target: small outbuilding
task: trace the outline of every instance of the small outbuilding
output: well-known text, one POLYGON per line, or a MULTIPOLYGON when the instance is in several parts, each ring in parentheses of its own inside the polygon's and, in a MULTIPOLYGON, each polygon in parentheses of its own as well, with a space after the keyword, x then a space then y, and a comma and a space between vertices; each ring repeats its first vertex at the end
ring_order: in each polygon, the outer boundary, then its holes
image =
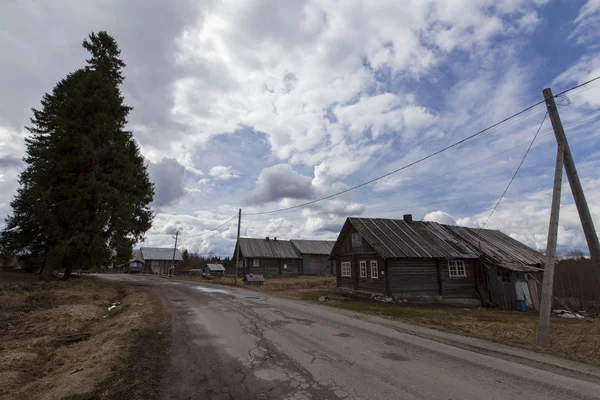
POLYGON ((212 264, 208 263, 204 269, 204 271, 206 275, 217 276, 224 276, 225 274, 225 269, 222 264, 212 264))

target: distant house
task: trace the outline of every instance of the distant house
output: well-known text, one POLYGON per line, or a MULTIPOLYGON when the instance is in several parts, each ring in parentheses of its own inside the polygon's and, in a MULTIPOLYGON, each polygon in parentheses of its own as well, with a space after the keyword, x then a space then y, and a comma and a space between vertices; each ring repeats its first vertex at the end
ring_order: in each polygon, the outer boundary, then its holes
MULTIPOLYGON (((309 274, 313 275, 324 274, 333 274, 332 260, 329 259, 329 255, 335 241, 309 240, 282 240, 267 237, 263 239, 253 238, 240 238, 239 242, 240 254, 240 267, 243 274, 259 274, 267 276, 278 275, 286 275, 309 274)), ((238 243, 233 256, 235 260, 238 243)))
MULTIPOLYGON (((266 237, 265 239, 247 238, 240 238, 236 246, 240 247, 240 263, 243 264, 243 274, 282 275, 295 275, 300 274, 302 258, 300 254, 289 241, 266 237)), ((234 260, 235 256, 237 250, 234 250, 234 260)))
POLYGON ((204 269, 204 271, 207 275, 218 276, 223 276, 225 273, 225 269, 222 264, 212 264, 208 263, 204 269))
POLYGON ((160 275, 168 274, 171 266, 174 265, 177 271, 183 259, 180 251, 176 249, 174 255, 173 248, 142 247, 139 249, 142 260, 145 264, 147 271, 154 274, 162 274, 160 275))
POLYGON ((131 259, 127 263, 117 266, 117 269, 125 273, 135 273, 148 272, 144 270, 146 266, 144 259, 140 250, 136 249, 137 250, 133 250, 131 259))
POLYGON ((292 239, 290 242, 297 251, 301 254, 302 258, 301 273, 305 275, 334 275, 333 261, 330 258, 330 253, 336 241, 312 240, 302 240, 292 239))
POLYGON ((360 218, 347 218, 330 255, 337 264, 337 286, 342 290, 360 293, 388 296, 398 300, 474 302, 488 306, 495 306, 507 309, 515 308, 516 300, 523 300, 534 307, 538 306, 539 286, 536 282, 542 280, 544 258, 541 254, 501 232, 496 230, 461 227, 422 221, 413 221, 411 215, 406 215, 404 220, 360 218))

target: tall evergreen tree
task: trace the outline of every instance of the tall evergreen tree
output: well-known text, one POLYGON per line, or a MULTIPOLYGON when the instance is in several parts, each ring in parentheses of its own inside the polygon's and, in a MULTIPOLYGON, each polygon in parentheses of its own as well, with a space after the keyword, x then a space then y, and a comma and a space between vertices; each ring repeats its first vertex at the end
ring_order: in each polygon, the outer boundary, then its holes
POLYGON ((11 204, 13 211, 0 238, 0 244, 4 250, 13 254, 25 254, 42 260, 43 278, 50 279, 54 269, 63 267, 65 271, 64 278, 68 279, 73 268, 97 267, 109 261, 114 251, 123 255, 123 249, 130 249, 151 226, 153 216, 149 206, 153 196, 153 186, 148 177, 146 166, 131 132, 125 129, 128 114, 131 108, 125 105, 119 87, 123 80, 122 70, 124 66, 116 41, 105 32, 90 35, 82 45, 92 54, 87 66, 70 74, 56 85, 52 92, 43 97, 41 110, 34 110, 29 129, 31 136, 26 139, 27 155, 25 159, 27 167, 20 177, 20 188, 11 204))

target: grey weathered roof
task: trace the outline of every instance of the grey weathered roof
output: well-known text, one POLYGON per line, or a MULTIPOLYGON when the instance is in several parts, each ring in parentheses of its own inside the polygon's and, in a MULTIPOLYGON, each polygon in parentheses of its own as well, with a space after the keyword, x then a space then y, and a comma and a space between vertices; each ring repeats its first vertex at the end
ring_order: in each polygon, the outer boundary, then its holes
POLYGON ((294 259, 301 258, 299 254, 290 241, 283 240, 247 238, 240 238, 239 243, 241 252, 244 257, 255 258, 279 258, 294 259))
MULTIPOLYGON (((143 256, 144 260, 148 261, 149 260, 173 260, 173 248, 144 247, 141 247, 140 249, 143 256)), ((176 249, 175 254, 175 261, 179 261, 183 260, 180 250, 176 249)))
POLYGON ((222 264, 207 264, 207 268, 208 267, 210 271, 225 271, 225 269, 222 264))
POLYGON ((135 249, 132 251, 132 255, 130 260, 129 261, 129 262, 138 261, 144 263, 145 263, 145 261, 140 249, 135 249))
MULTIPOLYGON (((495 230, 454 226, 439 224, 435 222, 417 221, 407 222, 403 220, 360 218, 348 218, 342 232, 346 229, 348 224, 353 225, 366 241, 384 258, 442 258, 446 259, 461 258, 483 258, 487 261, 515 271, 526 270, 538 270, 534 266, 543 265, 545 260, 541 254, 503 233, 495 230)), ((341 245, 339 238, 335 245, 341 245)))
POLYGON ((292 239, 291 242, 294 247, 302 254, 312 254, 329 255, 336 241, 314 240, 300 240, 292 239))

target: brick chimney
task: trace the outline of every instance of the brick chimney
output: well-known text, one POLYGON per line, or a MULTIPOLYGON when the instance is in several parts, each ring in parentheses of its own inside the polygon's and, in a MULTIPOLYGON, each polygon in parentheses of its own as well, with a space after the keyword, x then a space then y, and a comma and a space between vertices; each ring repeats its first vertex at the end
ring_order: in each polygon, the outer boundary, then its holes
POLYGON ((412 214, 405 214, 403 217, 404 221, 408 223, 412 222, 413 221, 412 214))

